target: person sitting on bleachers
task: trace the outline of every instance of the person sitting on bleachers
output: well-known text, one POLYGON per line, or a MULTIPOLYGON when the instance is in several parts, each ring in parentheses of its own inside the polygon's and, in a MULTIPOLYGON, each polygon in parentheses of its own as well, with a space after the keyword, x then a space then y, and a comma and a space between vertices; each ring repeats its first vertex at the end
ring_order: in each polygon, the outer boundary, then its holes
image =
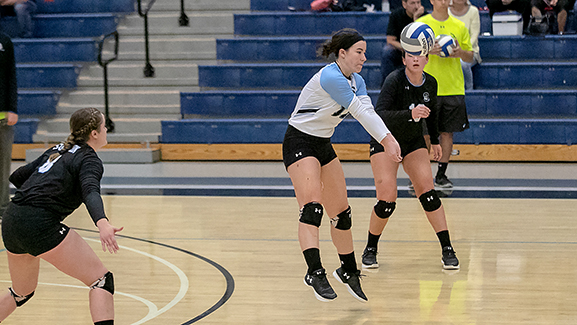
POLYGON ((532 9, 531 7, 532 16, 537 24, 541 23, 544 15, 546 11, 554 11, 556 15, 557 19, 558 33, 563 35, 567 18, 566 4, 566 0, 531 0, 532 9))
POLYGON ((468 0, 453 0, 452 4, 449 8, 449 14, 463 22, 468 29, 474 54, 473 62, 466 62, 461 59, 461 64, 463 72, 465 84, 465 90, 469 90, 473 89, 473 80, 472 67, 476 64, 481 62, 481 60, 478 42, 478 38, 480 31, 480 18, 478 8, 470 4, 468 0))
POLYGON ((33 36, 33 23, 31 15, 37 10, 36 0, 0 0, 0 6, 13 6, 15 11, 19 27, 18 37, 29 38, 33 36))
POLYGON ((402 48, 400 42, 400 36, 404 27, 418 18, 425 14, 425 10, 420 0, 402 0, 403 8, 396 9, 390 14, 388 23, 386 43, 382 51, 381 64, 382 83, 390 73, 396 69, 404 66, 402 62, 402 48))
POLYGON ((523 33, 528 33, 528 28, 531 16, 531 0, 485 0, 489 10, 489 14, 492 19, 494 13, 512 10, 517 12, 522 15, 523 23, 523 33))

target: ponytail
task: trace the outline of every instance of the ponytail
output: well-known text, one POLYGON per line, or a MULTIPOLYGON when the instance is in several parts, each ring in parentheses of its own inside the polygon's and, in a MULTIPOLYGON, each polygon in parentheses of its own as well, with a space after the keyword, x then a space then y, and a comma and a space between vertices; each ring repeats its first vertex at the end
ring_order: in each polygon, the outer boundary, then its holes
POLYGON ((86 142, 90 137, 90 133, 94 130, 98 130, 103 121, 102 114, 97 108, 84 108, 73 113, 70 119, 70 127, 71 133, 63 143, 58 146, 59 151, 49 156, 49 161, 52 162, 60 156, 74 147, 74 145, 86 142))

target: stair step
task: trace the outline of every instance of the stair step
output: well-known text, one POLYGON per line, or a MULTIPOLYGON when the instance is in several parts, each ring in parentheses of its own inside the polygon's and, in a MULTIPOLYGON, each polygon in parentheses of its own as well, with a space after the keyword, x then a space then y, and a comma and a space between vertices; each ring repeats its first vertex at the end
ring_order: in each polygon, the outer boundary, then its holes
MULTIPOLYGON (((160 160, 160 148, 152 148, 132 149, 122 148, 120 149, 101 149, 97 152, 99 157, 103 163, 154 163, 160 160)), ((31 162, 40 156, 47 149, 26 149, 26 161, 27 163, 31 162)))
MULTIPOLYGON (((110 133, 106 136, 109 143, 142 143, 144 142, 157 143, 159 140, 160 133, 110 133)), ((59 133, 37 132, 33 137, 33 142, 40 143, 56 143, 64 141, 68 137, 69 133, 59 133)))

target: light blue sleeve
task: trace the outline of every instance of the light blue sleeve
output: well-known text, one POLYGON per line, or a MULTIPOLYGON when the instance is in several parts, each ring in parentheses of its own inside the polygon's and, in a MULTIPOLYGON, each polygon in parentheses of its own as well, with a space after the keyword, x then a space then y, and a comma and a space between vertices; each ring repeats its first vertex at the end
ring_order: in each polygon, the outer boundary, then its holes
POLYGON ((331 97, 334 100, 340 105, 346 108, 348 108, 353 99, 355 95, 352 90, 347 80, 338 69, 335 64, 335 66, 330 66, 326 68, 321 72, 320 81, 321 86, 331 97))
POLYGON ((358 89, 357 88, 356 94, 357 96, 361 96, 365 95, 368 96, 368 92, 366 86, 366 84, 364 80, 359 74, 355 73, 354 72, 353 76, 355 79, 356 84, 358 89))

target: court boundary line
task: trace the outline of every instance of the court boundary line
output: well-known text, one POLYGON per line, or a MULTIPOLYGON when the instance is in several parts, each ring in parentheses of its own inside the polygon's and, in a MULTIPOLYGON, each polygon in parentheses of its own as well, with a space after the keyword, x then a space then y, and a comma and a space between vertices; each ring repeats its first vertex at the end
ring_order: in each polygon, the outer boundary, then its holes
MULTIPOLYGON (((126 235, 117 234, 116 236, 120 238, 125 238, 160 246, 178 251, 194 257, 203 261, 216 268, 224 277, 226 281, 226 290, 222 297, 212 306, 204 312, 189 320, 180 325, 187 325, 192 324, 206 317, 224 305, 229 300, 233 293, 235 288, 235 282, 231 273, 219 264, 203 256, 181 248, 174 246, 150 240, 126 235)), ((99 233, 98 231, 90 229, 71 227, 76 230, 94 233, 99 233)))

